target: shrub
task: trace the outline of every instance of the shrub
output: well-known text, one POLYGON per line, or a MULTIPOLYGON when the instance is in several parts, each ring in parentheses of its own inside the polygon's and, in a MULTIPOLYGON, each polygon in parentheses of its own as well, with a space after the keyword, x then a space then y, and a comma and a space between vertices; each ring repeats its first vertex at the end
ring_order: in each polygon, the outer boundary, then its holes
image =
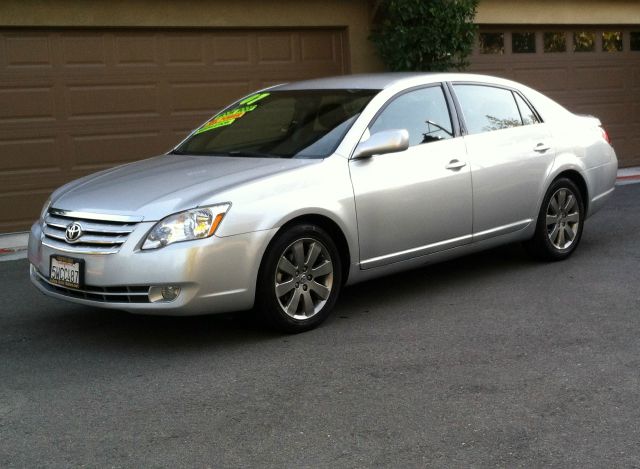
POLYGON ((383 0, 379 8, 378 21, 370 38, 376 47, 379 55, 390 70, 395 71, 444 71, 453 69, 462 70, 468 65, 467 57, 471 52, 475 38, 476 26, 473 22, 479 0, 383 0))

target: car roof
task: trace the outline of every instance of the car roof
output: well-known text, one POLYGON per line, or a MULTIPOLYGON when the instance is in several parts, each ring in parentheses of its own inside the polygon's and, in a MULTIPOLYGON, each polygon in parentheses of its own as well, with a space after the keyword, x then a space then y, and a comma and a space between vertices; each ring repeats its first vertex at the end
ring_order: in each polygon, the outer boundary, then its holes
POLYGON ((390 72, 386 73, 362 74, 335 76, 282 84, 271 88, 275 90, 303 90, 326 89, 367 89, 380 90, 406 82, 407 85, 421 82, 425 83, 447 81, 478 81, 488 83, 514 84, 513 82, 489 76, 463 73, 406 72, 390 72))

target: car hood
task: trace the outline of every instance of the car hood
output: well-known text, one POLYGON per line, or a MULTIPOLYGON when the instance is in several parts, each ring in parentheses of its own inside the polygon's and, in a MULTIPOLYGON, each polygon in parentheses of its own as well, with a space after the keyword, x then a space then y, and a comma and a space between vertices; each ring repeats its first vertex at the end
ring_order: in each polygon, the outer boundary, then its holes
POLYGON ((318 160, 267 158, 196 156, 183 155, 163 155, 103 171, 72 182, 53 193, 51 207, 58 209, 99 214, 132 216, 149 221, 156 221, 172 213, 211 203, 230 202, 226 200, 211 200, 217 193, 236 187, 244 183, 319 162, 318 160))

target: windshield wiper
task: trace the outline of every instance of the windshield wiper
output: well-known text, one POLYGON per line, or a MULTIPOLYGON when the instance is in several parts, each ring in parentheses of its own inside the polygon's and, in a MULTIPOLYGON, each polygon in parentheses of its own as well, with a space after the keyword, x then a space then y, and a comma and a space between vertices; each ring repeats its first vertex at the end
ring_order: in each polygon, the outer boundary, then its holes
POLYGON ((176 155, 199 156, 213 156, 217 157, 228 156, 228 153, 222 152, 204 152, 188 151, 174 150, 166 154, 171 155, 176 155))
POLYGON ((233 150, 224 153, 230 156, 250 157, 263 158, 285 158, 284 156, 273 154, 254 151, 246 150, 233 150))
POLYGON ((279 155, 254 151, 237 150, 227 151, 203 152, 187 152, 175 149, 167 153, 169 155, 182 155, 205 156, 234 156, 245 157, 268 158, 286 158, 288 157, 279 155))

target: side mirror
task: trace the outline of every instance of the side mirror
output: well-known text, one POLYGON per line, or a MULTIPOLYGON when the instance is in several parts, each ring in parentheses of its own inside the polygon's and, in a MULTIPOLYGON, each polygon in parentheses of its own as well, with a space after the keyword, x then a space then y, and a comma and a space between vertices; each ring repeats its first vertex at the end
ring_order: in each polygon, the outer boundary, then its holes
POLYGON ((368 139, 359 143, 356 148, 352 158, 356 159, 369 157, 374 155, 405 151, 409 146, 409 134, 407 130, 403 129, 393 129, 375 133, 368 139))

